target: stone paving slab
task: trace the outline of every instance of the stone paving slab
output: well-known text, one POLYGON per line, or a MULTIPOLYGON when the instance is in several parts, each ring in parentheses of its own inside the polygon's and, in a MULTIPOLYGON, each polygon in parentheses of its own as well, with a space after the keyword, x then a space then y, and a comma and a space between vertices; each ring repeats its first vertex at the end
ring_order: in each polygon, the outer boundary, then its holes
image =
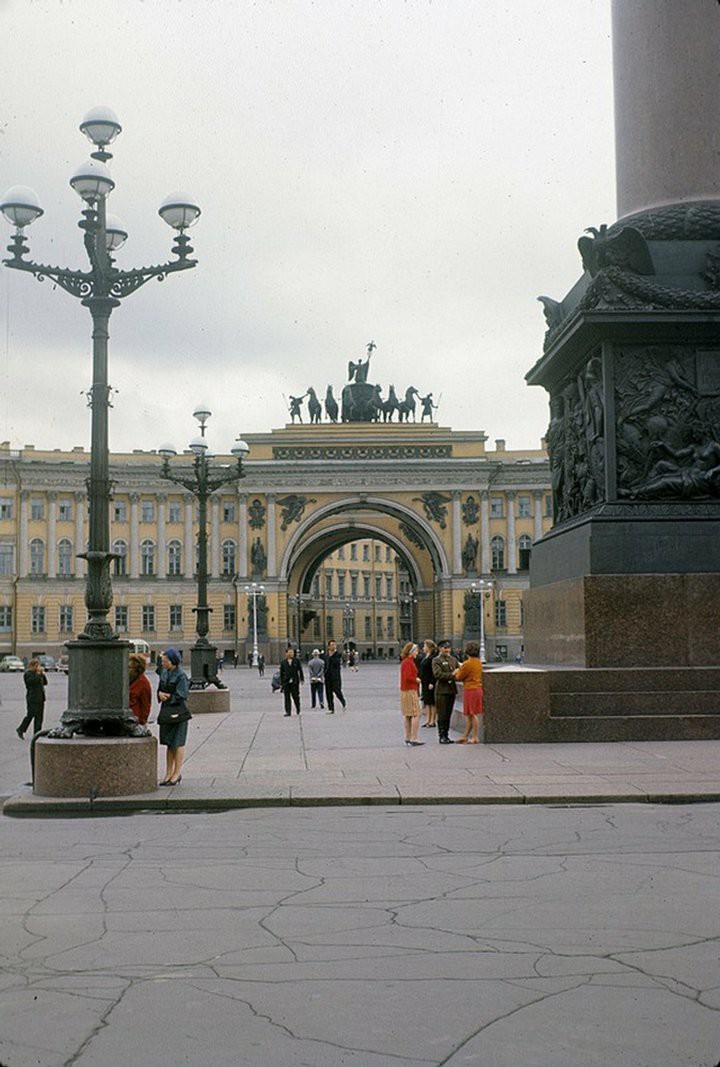
MULTIPOLYGON (((257 806, 465 803, 469 804, 602 803, 615 799, 630 802, 720 799, 720 742, 640 742, 509 745, 439 746, 434 730, 419 730, 425 745, 410 749, 403 743, 396 664, 376 664, 344 677, 349 710, 331 715, 307 708, 307 686, 303 689, 303 715, 284 718, 279 700, 270 691, 268 674, 262 680, 250 669, 225 670, 224 679, 230 688, 231 712, 199 714, 191 721, 182 784, 134 797, 59 800, 32 796, 27 748, 13 732, 23 713, 22 677, 0 674, 0 797, 6 814, 29 815, 147 810, 191 810, 257 806)), ((65 706, 67 678, 51 674, 45 726, 56 724, 65 706)), ((159 781, 163 776, 164 751, 160 750, 159 781)))

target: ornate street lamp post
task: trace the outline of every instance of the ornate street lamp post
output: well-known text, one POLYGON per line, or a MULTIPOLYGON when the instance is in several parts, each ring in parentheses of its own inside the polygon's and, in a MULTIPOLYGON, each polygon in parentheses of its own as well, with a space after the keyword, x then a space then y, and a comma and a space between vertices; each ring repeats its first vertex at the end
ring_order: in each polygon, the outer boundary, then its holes
POLYGON ((0 211, 16 229, 4 263, 10 268, 31 273, 39 280, 50 279, 88 308, 93 322, 93 377, 88 399, 91 410, 91 451, 88 483, 89 515, 88 549, 80 556, 88 561, 85 600, 88 616, 84 631, 68 645, 70 660, 68 706, 53 736, 71 737, 75 733, 121 732, 144 736, 148 731, 138 725, 128 708, 127 643, 119 641, 107 617, 112 603, 110 564, 114 557, 109 544, 109 506, 111 487, 109 476, 108 411, 110 406, 108 378, 109 319, 112 312, 127 297, 152 278, 164 279, 168 274, 196 266, 185 230, 197 220, 201 210, 187 196, 176 194, 165 199, 158 212, 177 233, 172 251, 177 258, 161 265, 125 270, 117 269, 112 254, 120 248, 128 236, 118 218, 107 213, 106 201, 115 184, 105 164, 113 157, 107 148, 122 130, 116 115, 109 108, 94 108, 79 126, 95 147, 90 159, 76 170, 69 183, 85 203, 80 224, 90 270, 73 270, 29 261, 24 229, 44 213, 33 190, 18 185, 8 191, 0 204, 0 211))
POLYGON ((295 610, 296 624, 296 633, 298 652, 301 648, 302 628, 302 605, 310 599, 310 595, 299 593, 288 595, 288 604, 295 610))
POLYGON ((354 634, 354 624, 355 610, 348 604, 346 604, 343 610, 343 645, 349 645, 350 639, 354 634))
POLYGON ((401 595, 399 599, 401 607, 401 618, 400 622, 401 636, 401 642, 411 640, 412 638, 414 626, 414 608, 417 603, 417 597, 411 594, 401 595))
MULTIPOLYGON (((205 427, 211 413, 207 407, 197 406, 193 414, 200 424, 201 436, 193 439, 189 446, 194 456, 192 468, 172 468, 170 460, 178 454, 172 445, 165 445, 158 450, 163 459, 162 477, 188 490, 198 500, 198 554, 197 573, 196 640, 191 649, 191 689, 205 689, 210 683, 221 689, 227 688, 219 679, 217 673, 216 647, 208 641, 210 607, 207 598, 208 577, 207 558, 207 502, 210 496, 222 486, 242 479, 245 475, 242 464, 243 458, 249 453, 249 446, 240 438, 230 451, 237 459, 237 469, 233 470, 226 466, 212 470, 210 466, 211 457, 205 437, 205 427)), ((191 546, 186 546, 186 551, 191 551, 191 546)))
POLYGON ((257 598, 264 595, 264 586, 252 581, 251 585, 245 585, 245 592, 249 599, 252 598, 253 632, 253 641, 252 666, 257 667, 259 658, 258 639, 257 616, 257 598))
POLYGON ((478 597, 479 636, 480 652, 480 659, 483 665, 486 661, 484 617, 484 600, 490 598, 495 583, 491 580, 480 579, 476 582, 471 583, 471 590, 472 594, 478 597))

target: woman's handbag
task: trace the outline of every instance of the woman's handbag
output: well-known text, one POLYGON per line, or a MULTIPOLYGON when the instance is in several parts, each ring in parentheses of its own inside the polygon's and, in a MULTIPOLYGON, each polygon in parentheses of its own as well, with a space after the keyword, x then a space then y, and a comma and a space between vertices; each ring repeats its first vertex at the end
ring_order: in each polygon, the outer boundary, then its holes
POLYGON ((162 703, 162 705, 157 716, 157 721, 159 725, 163 725, 174 724, 186 721, 192 718, 191 712, 183 701, 181 704, 172 704, 168 701, 162 703))

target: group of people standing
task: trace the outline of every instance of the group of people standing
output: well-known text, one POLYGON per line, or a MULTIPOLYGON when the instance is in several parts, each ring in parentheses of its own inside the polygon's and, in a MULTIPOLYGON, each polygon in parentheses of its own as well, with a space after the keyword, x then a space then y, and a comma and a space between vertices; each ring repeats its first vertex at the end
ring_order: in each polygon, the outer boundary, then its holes
MULTIPOLYGON (((311 694, 311 707, 324 709, 326 699, 327 703, 327 714, 335 714, 335 698, 346 711, 347 704, 342 688, 342 655, 335 640, 329 640, 326 653, 321 655, 320 650, 315 648, 307 665, 311 694)), ((291 703, 295 708, 296 714, 301 714, 300 699, 300 685, 304 683, 305 677, 299 652, 291 646, 287 647, 285 657, 281 663, 279 673, 280 688, 284 698, 284 716, 291 716, 291 703)))
POLYGON ((458 743, 479 743, 479 720, 483 710, 482 667, 478 642, 468 642, 465 649, 466 657, 462 663, 452 654, 450 641, 435 642, 429 639, 424 642, 422 652, 416 643, 409 642, 402 648, 400 670, 400 692, 405 744, 413 747, 424 744, 419 738, 421 700, 426 712, 426 720, 422 727, 437 727, 439 744, 455 743, 448 734, 459 682, 463 684, 463 713, 465 717, 465 730, 458 743))

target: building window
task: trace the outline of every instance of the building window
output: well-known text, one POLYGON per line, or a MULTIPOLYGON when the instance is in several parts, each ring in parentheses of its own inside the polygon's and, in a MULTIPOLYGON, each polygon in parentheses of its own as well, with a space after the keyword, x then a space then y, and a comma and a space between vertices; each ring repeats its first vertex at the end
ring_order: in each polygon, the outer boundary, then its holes
POLYGON ((115 501, 113 510, 114 520, 117 523, 125 523, 127 520, 127 505, 125 501, 115 501))
POLYGON ((175 501, 168 504, 168 522, 172 524, 177 524, 181 522, 181 504, 175 501))
POLYGON ((332 615, 326 615, 326 636, 329 641, 334 635, 334 623, 332 615))
POLYGON ((518 543, 519 553, 519 570, 528 570, 529 568, 530 558, 532 546, 532 538, 528 535, 522 535, 519 539, 518 543))
POLYGON ((379 544, 375 544, 374 549, 375 561, 380 563, 381 559, 381 552, 382 546, 379 544))
POLYGON ((4 632, 11 631, 12 627, 12 606, 0 605, 0 632, 4 632))
POLYGON ((363 561, 369 561, 370 557, 370 546, 366 542, 363 546, 363 561))
POLYGON ((152 576, 155 572, 155 545, 153 541, 149 540, 144 540, 141 544, 141 576, 152 576))
POLYGON ((30 543, 30 574, 34 576, 38 576, 45 573, 45 548, 44 543, 41 539, 35 538, 30 543))
POLYGON ((0 497, 0 520, 11 520, 13 517, 13 502, 12 498, 6 497, 0 497))
POLYGON ((182 552, 180 540, 172 540, 168 543, 167 550, 167 570, 168 576, 180 576, 182 572, 181 570, 182 562, 182 552))
POLYGON ((171 631, 178 631, 182 629, 182 604, 171 604, 169 607, 169 627, 171 631))
POLYGON ((380 615, 376 620, 376 636, 378 640, 383 640, 383 619, 380 615))
POLYGON ((491 539, 492 570, 501 570, 505 569, 505 544, 504 540, 501 536, 497 535, 491 539))
POLYGON ((236 507, 234 502, 223 502, 222 509, 222 520, 225 522, 234 522, 236 517, 236 507))
POLYGON ((123 633, 127 632, 129 628, 128 623, 128 607, 124 605, 115 605, 115 630, 119 633, 123 633))
POLYGON ((504 515, 504 504, 503 497, 497 496, 492 496, 490 499, 490 514, 491 518, 502 518, 504 515))
POLYGON ((345 598, 346 575, 343 572, 338 575, 338 596, 341 600, 345 598))
POLYGON ((236 617, 234 604, 223 604, 223 630, 226 632, 234 632, 235 628, 235 623, 236 617))
POLYGON ((72 633, 73 629, 73 609, 71 605, 59 605, 59 631, 62 633, 72 633))
POLYGON ((382 576, 377 575, 375 578, 375 596, 376 600, 382 600, 382 576))
POLYGON ((154 605, 143 605, 142 610, 142 629, 146 632, 150 632, 155 630, 155 609, 154 605))
POLYGON ((395 634, 395 630, 394 626, 395 620, 393 616, 389 616, 387 620, 387 638, 391 640, 394 639, 395 634))
POLYGON ((70 577, 72 574, 72 566, 73 550, 71 541, 64 538, 58 542, 58 576, 63 577, 70 577))
POLYGON ((519 518, 527 518, 531 516, 531 500, 529 496, 523 495, 518 497, 518 511, 517 513, 519 518))
POLYGON ((315 599, 320 599, 320 580, 319 575, 316 574, 313 580, 312 587, 312 594, 315 599))
POLYGON ((58 508, 58 517, 59 521, 72 521, 72 502, 66 499, 62 499, 59 503, 58 508))
POLYGON ((14 572, 14 545, 6 543, 0 543, 0 575, 12 575, 14 572))
POLYGON ((357 599, 358 591, 358 578, 356 574, 351 574, 351 599, 357 599))
POLYGON ((144 523, 152 523, 155 519, 155 508, 154 501, 143 500, 141 504, 141 521, 144 523))
POLYGON ((126 542, 122 540, 116 540, 112 546, 112 551, 117 557, 114 561, 114 574, 118 577, 127 576, 127 555, 128 547, 126 542))
POLYGON ((332 574, 325 574, 325 595, 327 599, 331 599, 333 594, 332 593, 332 574))
POLYGON ((370 599, 370 576, 366 575, 363 578, 363 594, 365 599, 370 599))
POLYGON ((351 549, 350 558, 353 562, 357 560, 357 543, 353 542, 350 547, 351 549))
POLYGON ((519 601, 519 606, 520 624, 521 628, 524 627, 524 602, 521 598, 519 601))
POLYGON ((386 578, 386 597, 389 601, 393 599, 393 577, 389 574, 386 578))
POLYGON ((222 545, 222 572, 223 576, 228 576, 232 577, 236 572, 236 545, 234 541, 230 540, 225 540, 222 545))
POLYGON ((36 521, 44 519, 44 502, 39 499, 31 499, 31 519, 36 521))
POLYGON ((507 618, 506 601, 502 600, 495 600, 495 625, 503 628, 507 626, 507 618))
POLYGON ((345 548, 342 544, 337 551, 337 560, 345 560, 345 548))
POLYGON ((388 563, 392 562, 392 551, 390 547, 386 545, 385 552, 385 562, 388 563))
POLYGON ((316 615, 313 620, 313 635, 315 639, 320 639, 320 619, 318 615, 316 615))
POLYGON ((31 634, 40 634, 45 632, 45 607, 34 605, 31 608, 31 634))
POLYGON ((364 626, 365 640, 372 640, 372 619, 370 615, 366 615, 364 621, 364 626))

